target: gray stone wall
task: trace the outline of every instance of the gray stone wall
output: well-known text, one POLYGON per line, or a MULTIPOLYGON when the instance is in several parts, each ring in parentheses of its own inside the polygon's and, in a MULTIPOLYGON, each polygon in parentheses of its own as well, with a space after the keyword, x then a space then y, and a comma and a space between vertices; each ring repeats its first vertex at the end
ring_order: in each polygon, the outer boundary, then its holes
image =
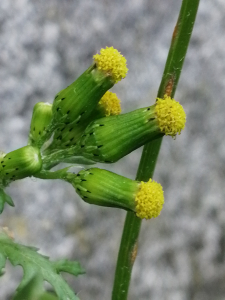
MULTIPOLYGON (((224 281, 225 277, 225 206, 224 202, 225 152, 225 104, 224 100, 225 52, 224 30, 225 26, 225 2, 221 0, 206 0, 201 2, 195 27, 175 98, 182 103, 187 113, 187 123, 185 131, 175 140, 168 137, 164 138, 154 178, 163 185, 165 193, 165 206, 159 218, 143 222, 139 243, 139 250, 134 269, 129 299, 154 300, 223 300, 225 293, 224 281)), ((181 0, 147 0, 89 0, 85 1, 61 0, 0 0, 0 147, 5 153, 26 145, 32 109, 35 103, 41 101, 52 101, 56 93, 74 80, 90 65, 93 55, 103 47, 112 45, 127 57, 129 72, 127 78, 112 88, 121 99, 124 112, 153 104, 162 75, 173 29, 179 11, 181 0)), ((86 269, 87 275, 78 278, 66 277, 81 299, 110 299, 112 285, 117 255, 125 214, 122 210, 97 207, 82 202, 69 185, 59 181, 48 181, 33 179, 26 179, 13 183, 7 190, 14 200, 16 208, 6 207, 0 218, 0 226, 8 226, 15 234, 16 241, 38 247, 42 253, 54 259, 64 257, 79 260, 86 269)), ((0 279, 0 300, 10 299, 22 274, 21 268, 13 268, 8 262, 5 275, 0 279)), ((134 179, 141 152, 140 148, 113 165, 98 165, 134 179)))

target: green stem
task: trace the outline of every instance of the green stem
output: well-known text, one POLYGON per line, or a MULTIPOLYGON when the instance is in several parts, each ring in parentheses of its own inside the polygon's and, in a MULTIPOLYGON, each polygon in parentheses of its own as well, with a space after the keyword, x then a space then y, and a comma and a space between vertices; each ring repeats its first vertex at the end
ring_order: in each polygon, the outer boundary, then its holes
POLYGON ((63 169, 59 169, 61 170, 55 171, 41 170, 40 172, 33 174, 34 177, 42 179, 63 179, 67 178, 69 169, 73 166, 70 166, 63 169))
MULTIPOLYGON (((181 72, 186 53, 193 28, 199 3, 200 0, 183 0, 182 3, 179 16, 174 31, 164 71, 158 93, 158 97, 162 97, 166 94, 172 97, 174 96, 181 72)), ((125 222, 119 251, 112 295, 112 300, 126 300, 127 298, 131 275, 133 265, 137 252, 137 243, 141 225, 141 219, 137 218, 135 214, 131 212, 128 212, 125 222)), ((144 146, 142 155, 136 179, 146 181, 154 176, 153 175, 162 140, 162 137, 144 146)))

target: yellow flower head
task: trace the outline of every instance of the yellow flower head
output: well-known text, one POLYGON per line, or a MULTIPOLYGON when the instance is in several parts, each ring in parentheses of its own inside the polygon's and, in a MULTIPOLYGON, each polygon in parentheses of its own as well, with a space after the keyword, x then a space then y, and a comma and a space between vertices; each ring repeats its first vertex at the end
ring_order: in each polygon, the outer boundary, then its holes
POLYGON ((94 55, 93 58, 96 64, 98 69, 110 74, 112 78, 115 82, 116 83, 122 79, 125 78, 128 71, 128 69, 126 65, 126 61, 125 57, 122 56, 118 50, 113 48, 114 47, 106 47, 105 49, 101 49, 99 54, 94 55))
POLYGON ((116 94, 109 91, 107 91, 101 99, 98 104, 99 105, 103 108, 105 112, 105 116, 115 115, 119 115, 121 112, 120 100, 118 98, 116 94))
POLYGON ((186 115, 183 108, 181 104, 170 97, 166 95, 165 95, 163 99, 161 98, 157 98, 156 104, 155 106, 155 110, 160 130, 166 135, 176 136, 176 134, 180 134, 182 129, 184 129, 186 121, 186 115))
POLYGON ((144 218, 147 219, 158 217, 162 209, 164 203, 164 199, 162 186, 158 183, 150 179, 148 182, 141 182, 139 187, 139 191, 137 193, 135 198, 136 206, 136 216, 142 219, 144 218))

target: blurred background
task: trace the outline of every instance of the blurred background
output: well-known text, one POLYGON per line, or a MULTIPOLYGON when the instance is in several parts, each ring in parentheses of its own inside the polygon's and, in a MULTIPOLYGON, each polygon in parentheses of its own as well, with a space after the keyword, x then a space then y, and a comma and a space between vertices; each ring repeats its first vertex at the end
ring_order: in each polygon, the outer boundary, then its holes
MULTIPOLYGON (((156 219, 143 222, 139 243, 139 251, 134 267, 129 300, 190 300, 225 300, 225 207, 224 203, 225 189, 224 179, 225 175, 225 104, 224 100, 225 90, 225 41, 224 37, 225 19, 225 2, 221 0, 205 0, 200 3, 198 15, 175 98, 182 103, 187 114, 187 123, 184 132, 174 140, 168 136, 164 138, 154 178, 164 186, 165 204, 161 215, 156 219)), ((122 1, 116 0, 47 0, 0 0, 0 149, 6 153, 26 145, 33 105, 40 101, 52 101, 56 93, 74 81, 92 63, 92 56, 103 47, 114 46, 127 58, 129 71, 127 77, 111 89, 121 100, 124 112, 153 104, 162 75, 173 31, 181 4, 181 0, 126 0, 122 1)), ((81 201, 71 186, 63 182, 30 178, 15 182, 6 190, 14 200, 15 208, 7 206, 0 217, 0 226, 7 226, 14 234, 17 242, 38 247, 40 252, 54 259, 66 257, 73 260, 78 260, 86 270, 87 274, 78 278, 65 277, 81 299, 110 299, 117 255, 126 211, 92 206, 81 201)), ((141 148, 114 164, 99 166, 134 179, 140 159, 141 148)), ((14 268, 8 262, 5 275, 0 280, 0 300, 10 300, 22 274, 21 267, 14 268)))

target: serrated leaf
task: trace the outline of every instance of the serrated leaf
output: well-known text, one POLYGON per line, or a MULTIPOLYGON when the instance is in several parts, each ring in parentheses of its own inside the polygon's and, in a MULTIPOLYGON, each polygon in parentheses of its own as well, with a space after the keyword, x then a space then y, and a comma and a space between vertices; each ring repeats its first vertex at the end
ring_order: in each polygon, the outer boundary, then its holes
POLYGON ((85 273, 85 270, 81 267, 79 262, 74 261, 72 262, 66 259, 62 259, 55 262, 54 263, 55 267, 58 272, 66 272, 72 274, 72 275, 77 276, 85 273))
MULTIPOLYGON (((22 266, 24 273, 22 280, 20 284, 17 289, 17 294, 28 285, 30 281, 34 278, 36 282, 35 285, 40 287, 41 291, 41 283, 43 287, 43 281, 46 281, 50 283, 54 289, 59 300, 79 300, 59 273, 59 271, 68 271, 74 268, 75 264, 77 267, 76 274, 79 275, 79 265, 74 262, 66 261, 65 266, 61 268, 56 266, 62 266, 62 261, 61 259, 57 265, 57 261, 50 261, 47 257, 40 254, 36 252, 36 248, 23 246, 14 242, 5 232, 0 230, 0 269, 4 267, 7 257, 14 266, 18 265, 22 266)), ((80 268, 80 275, 84 272, 82 268, 80 268)), ((32 299, 25 299, 28 300, 34 300, 32 299)))
POLYGON ((3 211, 5 203, 7 203, 11 206, 15 206, 14 205, 13 201, 10 196, 5 193, 3 189, 0 189, 0 215, 3 211))

